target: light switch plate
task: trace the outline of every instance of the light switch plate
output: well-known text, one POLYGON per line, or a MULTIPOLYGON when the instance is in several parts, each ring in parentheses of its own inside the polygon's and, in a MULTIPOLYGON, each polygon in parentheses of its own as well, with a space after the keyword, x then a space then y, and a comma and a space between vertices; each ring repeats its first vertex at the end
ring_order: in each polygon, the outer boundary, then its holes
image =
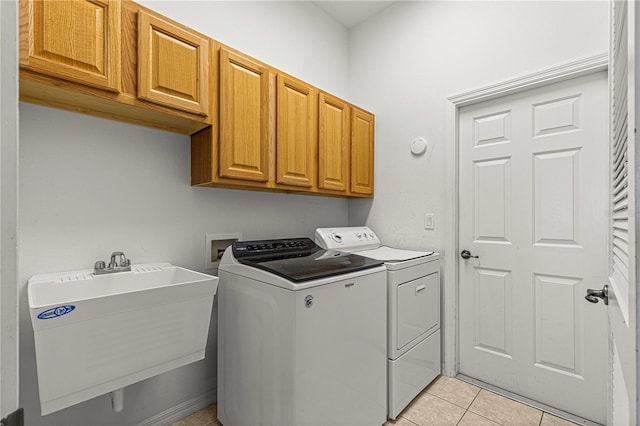
POLYGON ((434 214, 430 213, 426 213, 428 214, 425 214, 424 225, 425 229, 430 230, 435 230, 434 214))

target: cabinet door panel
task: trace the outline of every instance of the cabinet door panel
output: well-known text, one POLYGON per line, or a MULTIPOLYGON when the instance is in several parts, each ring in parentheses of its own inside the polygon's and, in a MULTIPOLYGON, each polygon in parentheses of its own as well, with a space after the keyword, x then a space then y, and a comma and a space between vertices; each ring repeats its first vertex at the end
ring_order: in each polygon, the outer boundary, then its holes
POLYGON ((374 147, 374 116, 356 108, 352 108, 351 133, 351 192, 360 194, 369 195, 373 194, 374 147))
POLYGON ((138 15, 138 97, 155 103, 206 116, 208 112, 208 93, 209 89, 208 80, 209 44, 208 40, 141 10, 138 15))
POLYGON ((269 161, 269 72, 267 68, 225 49, 220 50, 220 162, 219 175, 223 177, 265 182, 269 179, 268 167, 269 161))
POLYGON ((120 69, 121 29, 120 1, 87 0, 63 1, 48 0, 42 1, 25 0, 21 2, 20 21, 20 64, 33 70, 52 76, 104 89, 120 91, 120 69))
POLYGON ((277 183, 293 185, 310 188, 315 185, 315 169, 317 140, 315 106, 317 93, 315 89, 307 84, 295 79, 279 74, 277 78, 277 161, 277 183))
POLYGON ((339 191, 344 191, 348 190, 349 140, 349 107, 347 103, 322 92, 319 96, 319 181, 318 188, 339 191))

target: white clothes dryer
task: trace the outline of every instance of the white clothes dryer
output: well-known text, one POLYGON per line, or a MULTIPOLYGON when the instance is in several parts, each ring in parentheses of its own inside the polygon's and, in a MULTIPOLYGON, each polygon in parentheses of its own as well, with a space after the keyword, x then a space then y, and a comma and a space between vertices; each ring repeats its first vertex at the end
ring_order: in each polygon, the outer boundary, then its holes
POLYGON ((384 262, 387 270, 387 330, 388 418, 395 419, 410 402, 441 373, 440 312, 440 257, 439 253, 399 249, 382 245, 376 234, 369 227, 342 227, 340 228, 317 228, 315 234, 316 243, 324 248, 344 251, 384 262))

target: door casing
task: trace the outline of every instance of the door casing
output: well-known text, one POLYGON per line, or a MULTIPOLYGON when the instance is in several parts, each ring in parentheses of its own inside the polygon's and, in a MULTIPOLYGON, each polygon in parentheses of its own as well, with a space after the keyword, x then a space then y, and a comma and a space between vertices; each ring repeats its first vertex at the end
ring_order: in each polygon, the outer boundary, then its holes
POLYGON ((458 127, 460 108, 477 103, 574 78, 593 73, 608 70, 608 54, 607 52, 516 78, 449 97, 445 101, 447 110, 445 152, 445 161, 447 172, 445 183, 447 220, 446 227, 445 254, 443 288, 443 327, 443 374, 454 377, 459 371, 458 346, 458 306, 459 284, 458 269, 459 265, 458 226, 459 219, 458 192, 459 181, 458 146, 459 142, 458 127))
POLYGON ((0 117, 2 124, 0 128, 0 169, 2 173, 0 184, 0 360, 2 380, 0 380, 0 419, 6 416, 18 409, 19 399, 19 309, 17 243, 18 215, 18 136, 19 127, 18 112, 18 3, 0 1, 0 51, 0 90, 2 94, 0 101, 0 117))

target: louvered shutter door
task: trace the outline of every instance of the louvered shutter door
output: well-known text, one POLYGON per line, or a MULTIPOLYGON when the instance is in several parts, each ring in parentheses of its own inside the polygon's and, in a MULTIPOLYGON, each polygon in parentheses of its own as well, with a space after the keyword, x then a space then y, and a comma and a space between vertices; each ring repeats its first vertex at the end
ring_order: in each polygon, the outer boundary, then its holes
POLYGON ((611 72, 612 77, 611 92, 611 167, 612 174, 611 203, 612 212, 611 229, 610 278, 623 314, 628 322, 629 298, 629 283, 634 283, 635 233, 633 216, 634 194, 629 189, 629 182, 634 180, 634 144, 629 142, 633 134, 629 124, 628 95, 628 46, 627 1, 614 1, 614 12, 611 72))

